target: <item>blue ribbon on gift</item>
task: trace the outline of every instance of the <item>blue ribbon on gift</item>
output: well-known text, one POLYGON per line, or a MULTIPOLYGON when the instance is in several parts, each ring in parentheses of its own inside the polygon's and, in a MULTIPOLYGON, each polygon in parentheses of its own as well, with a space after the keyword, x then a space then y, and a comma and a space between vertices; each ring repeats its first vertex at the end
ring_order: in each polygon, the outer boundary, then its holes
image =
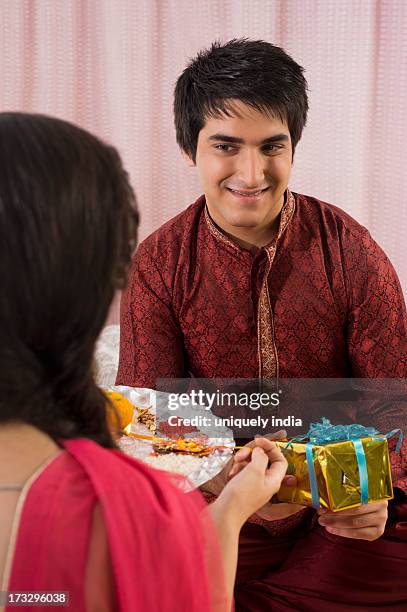
POLYGON ((305 447, 312 500, 312 504, 314 508, 320 508, 320 501, 317 481, 314 464, 313 449, 314 445, 321 445, 349 440, 353 442, 356 457, 358 465, 361 495, 361 504, 368 504, 368 477, 366 459, 364 449, 360 438, 375 437, 378 439, 388 439, 398 433, 399 437, 395 452, 399 452, 403 439, 403 434, 400 429, 395 429, 380 437, 376 436, 379 432, 372 427, 367 427, 358 424, 346 425, 332 425, 328 419, 323 417, 321 423, 312 423, 308 432, 303 436, 294 438, 287 443, 286 448, 296 441, 302 441, 305 439, 309 439, 305 447))

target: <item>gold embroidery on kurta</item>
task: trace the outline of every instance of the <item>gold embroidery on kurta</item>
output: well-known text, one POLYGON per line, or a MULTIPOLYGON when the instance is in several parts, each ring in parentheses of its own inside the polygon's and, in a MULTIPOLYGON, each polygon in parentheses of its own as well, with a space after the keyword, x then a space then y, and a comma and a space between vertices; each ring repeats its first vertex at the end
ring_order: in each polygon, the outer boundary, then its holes
POLYGON ((208 226, 209 230, 212 234, 216 238, 227 244, 232 247, 236 250, 240 251, 242 249, 218 229, 213 221, 210 216, 206 205, 205 207, 205 219, 208 226))
POLYGON ((262 286, 260 293, 258 307, 258 348, 259 378, 264 378, 269 379, 274 378, 278 379, 279 371, 278 355, 275 338, 274 319, 274 315, 270 300, 268 284, 268 278, 273 264, 278 242, 286 229, 293 215, 295 208, 295 200, 291 192, 287 191, 287 201, 281 212, 280 225, 278 235, 275 242, 265 248, 268 258, 268 264, 265 273, 262 286))
POLYGON ((274 330, 273 315, 269 297, 268 284, 267 280, 274 257, 275 250, 270 248, 266 251, 269 259, 262 286, 260 293, 258 307, 258 346, 259 368, 259 378, 264 378, 269 379, 277 377, 278 363, 278 359, 274 336, 274 330))
MULTIPOLYGON (((281 212, 279 228, 277 237, 271 244, 264 247, 268 257, 268 264, 265 273, 262 286, 259 297, 257 323, 258 327, 258 350, 259 378, 278 378, 279 369, 277 348, 275 340, 274 319, 273 311, 271 306, 268 285, 268 279, 274 259, 278 242, 285 231, 294 213, 295 207, 295 199, 292 193, 287 189, 287 200, 281 212)), ((208 227, 213 236, 228 245, 239 251, 242 249, 239 246, 218 229, 209 214, 207 207, 205 205, 205 219, 208 227)))

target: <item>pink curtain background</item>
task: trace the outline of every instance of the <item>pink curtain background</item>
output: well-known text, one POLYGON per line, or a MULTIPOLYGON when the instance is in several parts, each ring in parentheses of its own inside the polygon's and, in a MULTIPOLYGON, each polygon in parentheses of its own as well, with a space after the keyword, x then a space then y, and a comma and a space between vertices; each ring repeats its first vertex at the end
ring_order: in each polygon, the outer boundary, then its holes
MULTIPOLYGON (((0 109, 32 111, 55 115, 75 122, 116 145, 122 155, 136 191, 142 216, 140 240, 201 194, 195 171, 184 166, 176 144, 172 113, 172 92, 176 79, 190 57, 216 39, 227 40, 233 37, 261 38, 282 46, 305 68, 310 88, 310 110, 309 121, 297 150, 291 188, 338 205, 366 226, 391 259, 407 296, 407 173, 404 167, 407 155, 407 1, 401 0, 203 0, 2 0, 0 7, 0 109)), ((117 303, 112 309, 110 322, 118 322, 117 303)))

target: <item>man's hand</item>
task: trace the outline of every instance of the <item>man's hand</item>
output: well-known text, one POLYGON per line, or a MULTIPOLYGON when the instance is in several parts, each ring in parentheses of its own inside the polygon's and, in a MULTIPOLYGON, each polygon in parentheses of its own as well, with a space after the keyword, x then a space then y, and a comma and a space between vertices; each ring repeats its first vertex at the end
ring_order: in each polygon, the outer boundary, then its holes
MULTIPOLYGON (((241 452, 247 449, 253 449, 256 445, 256 441, 254 440, 250 442, 240 451, 233 457, 230 460, 225 466, 222 471, 213 478, 202 485, 202 490, 218 496, 224 488, 231 477, 239 472, 248 462, 251 451, 247 450, 247 455, 241 452), (239 469, 234 469, 239 462, 239 469)), ((286 438, 287 434, 283 429, 273 434, 267 434, 263 436, 269 440, 278 440, 286 438)))
POLYGON ((323 509, 317 511, 320 515, 319 522, 330 533, 347 538, 368 540, 372 541, 380 537, 384 532, 388 514, 387 509, 389 503, 385 500, 367 504, 354 508, 337 512, 333 512, 323 509))

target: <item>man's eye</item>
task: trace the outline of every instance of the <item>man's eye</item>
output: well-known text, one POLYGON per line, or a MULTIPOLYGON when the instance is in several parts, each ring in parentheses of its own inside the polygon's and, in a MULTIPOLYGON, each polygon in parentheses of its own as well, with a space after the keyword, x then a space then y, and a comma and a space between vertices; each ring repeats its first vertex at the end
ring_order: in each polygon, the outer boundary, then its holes
POLYGON ((225 152, 230 152, 234 150, 234 149, 235 148, 228 144, 217 144, 219 145, 215 145, 215 149, 225 152))
POLYGON ((266 144, 263 148, 263 151, 271 153, 278 151, 281 147, 281 145, 271 144, 267 145, 266 144))

